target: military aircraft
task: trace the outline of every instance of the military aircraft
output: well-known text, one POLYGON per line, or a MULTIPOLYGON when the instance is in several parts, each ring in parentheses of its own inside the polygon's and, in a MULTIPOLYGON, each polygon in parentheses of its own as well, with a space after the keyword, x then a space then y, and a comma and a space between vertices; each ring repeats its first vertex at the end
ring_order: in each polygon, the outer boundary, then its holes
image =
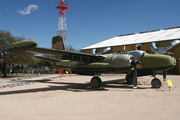
MULTIPOLYGON (((96 54, 95 49, 91 50, 91 54, 84 53, 70 52, 62 50, 50 49, 48 48, 36 47, 37 43, 35 41, 31 40, 24 40, 26 41, 21 41, 10 45, 6 48, 5 52, 19 52, 24 51, 33 53, 37 53, 50 55, 55 56, 61 56, 61 60, 54 59, 42 57, 43 56, 39 57, 44 59, 53 61, 54 62, 58 65, 65 68, 69 68, 75 71, 76 74, 87 75, 92 75, 91 84, 93 88, 98 88, 101 86, 102 82, 100 78, 99 77, 100 74, 105 73, 114 73, 119 74, 123 73, 127 74, 126 80, 130 80, 128 78, 132 78, 133 86, 133 88, 137 88, 137 75, 143 74, 146 73, 146 74, 150 71, 163 70, 167 70, 173 68, 175 65, 175 59, 167 55, 148 54, 142 51, 134 51, 126 53, 119 53, 121 52, 110 54, 104 54, 112 48, 109 47, 105 49, 99 53, 96 54), (141 71, 145 71, 144 70, 147 72, 141 73, 141 71)), ((160 87, 160 83, 161 84, 159 79, 156 79, 152 80, 152 86, 155 87, 160 87)))

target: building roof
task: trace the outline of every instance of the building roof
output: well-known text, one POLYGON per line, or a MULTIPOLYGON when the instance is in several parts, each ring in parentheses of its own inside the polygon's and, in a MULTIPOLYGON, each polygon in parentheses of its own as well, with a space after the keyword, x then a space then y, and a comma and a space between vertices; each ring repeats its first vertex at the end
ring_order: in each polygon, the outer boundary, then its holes
POLYGON ((162 41, 178 39, 180 39, 180 26, 178 27, 167 28, 163 30, 160 30, 162 29, 156 30, 148 31, 137 33, 128 34, 120 35, 104 41, 98 43, 84 48, 81 50, 87 49, 100 48, 113 46, 117 46, 133 44, 145 43, 149 42, 162 41))

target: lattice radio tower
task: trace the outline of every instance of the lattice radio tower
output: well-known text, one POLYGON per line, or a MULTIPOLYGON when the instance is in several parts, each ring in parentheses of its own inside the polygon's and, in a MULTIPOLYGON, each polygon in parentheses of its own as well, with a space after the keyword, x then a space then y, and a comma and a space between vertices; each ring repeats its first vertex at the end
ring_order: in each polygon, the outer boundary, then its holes
POLYGON ((68 41, 67 27, 66 20, 65 12, 69 7, 69 3, 64 2, 64 0, 61 0, 61 2, 56 3, 55 6, 57 10, 59 13, 59 18, 58 22, 57 35, 62 37, 64 42, 65 40, 67 44, 67 48, 69 46, 68 41))

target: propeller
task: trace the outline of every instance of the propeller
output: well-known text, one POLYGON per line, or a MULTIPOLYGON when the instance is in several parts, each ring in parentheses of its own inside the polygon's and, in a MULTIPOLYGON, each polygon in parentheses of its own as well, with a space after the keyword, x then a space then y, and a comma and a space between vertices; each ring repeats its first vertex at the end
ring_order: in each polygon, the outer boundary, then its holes
POLYGON ((112 49, 111 47, 108 47, 104 49, 98 54, 104 54, 112 49))
POLYGON ((125 46, 124 45, 124 49, 127 54, 129 53, 125 46))
POLYGON ((126 52, 126 54, 128 54, 132 56, 131 59, 130 57, 132 67, 131 67, 133 78, 133 88, 137 88, 137 67, 136 69, 137 64, 140 64, 141 63, 140 60, 145 54, 145 52, 143 52, 141 56, 136 60, 135 57, 130 54, 130 52, 128 52, 128 51, 124 45, 124 49, 126 52))
POLYGON ((136 61, 134 57, 129 58, 131 59, 132 68, 133 78, 133 88, 137 88, 137 67, 136 69, 137 64, 140 64, 141 63, 140 60, 145 54, 145 51, 136 61))
POLYGON ((112 48, 110 47, 108 47, 104 49, 99 53, 96 53, 97 49, 95 48, 91 50, 91 54, 95 54, 94 55, 98 54, 99 55, 104 54, 112 50, 112 48))
POLYGON ((97 49, 96 50, 95 48, 91 50, 91 54, 94 54, 95 56, 97 49))
POLYGON ((165 53, 169 51, 176 46, 180 44, 180 40, 175 40, 171 42, 165 47, 157 47, 155 42, 152 42, 150 45, 150 49, 155 53, 165 53))

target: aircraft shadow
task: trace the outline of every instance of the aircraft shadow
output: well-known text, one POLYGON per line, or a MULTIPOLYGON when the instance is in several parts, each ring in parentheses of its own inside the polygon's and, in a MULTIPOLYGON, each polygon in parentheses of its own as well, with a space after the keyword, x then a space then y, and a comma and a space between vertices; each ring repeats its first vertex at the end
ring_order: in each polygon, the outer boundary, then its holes
MULTIPOLYGON (((22 90, 10 91, 4 92, 0 92, 0 95, 7 95, 16 94, 33 93, 41 92, 52 91, 63 90, 67 91, 78 92, 83 92, 100 91, 109 91, 108 87, 109 88, 120 88, 125 91, 131 91, 133 90, 132 85, 133 84, 127 84, 125 81, 125 79, 120 79, 105 81, 103 81, 102 86, 101 88, 93 88, 91 87, 89 82, 87 83, 77 83, 61 82, 63 81, 57 82, 53 82, 52 80, 48 80, 48 79, 46 80, 39 80, 38 82, 50 84, 56 84, 54 85, 48 85, 48 87, 40 88, 28 89, 22 90), (62 86, 57 86, 60 85, 62 86)), ((138 89, 150 89, 148 88, 142 87, 138 87, 138 89)))

